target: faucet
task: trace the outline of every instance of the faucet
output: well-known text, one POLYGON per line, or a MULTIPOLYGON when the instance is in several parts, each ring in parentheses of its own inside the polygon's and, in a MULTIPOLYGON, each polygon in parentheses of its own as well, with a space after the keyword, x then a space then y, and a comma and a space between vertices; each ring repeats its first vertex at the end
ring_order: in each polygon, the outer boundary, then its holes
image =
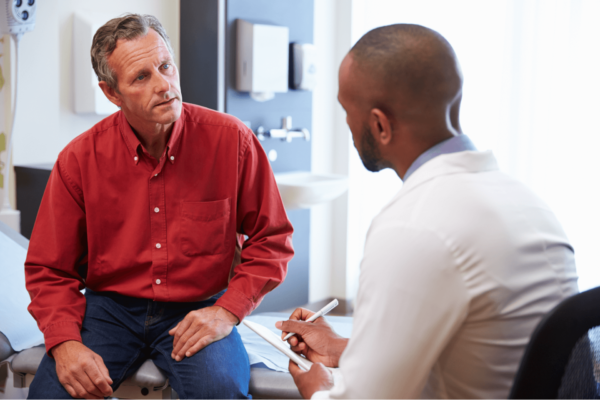
POLYGON ((291 142, 293 138, 304 138, 304 140, 309 141, 310 139, 310 134, 308 130, 304 128, 298 129, 292 129, 292 116, 287 116, 282 119, 282 127, 279 129, 272 129, 267 132, 265 130, 262 126, 259 126, 256 133, 259 140, 264 140, 267 138, 281 139, 283 141, 291 142))

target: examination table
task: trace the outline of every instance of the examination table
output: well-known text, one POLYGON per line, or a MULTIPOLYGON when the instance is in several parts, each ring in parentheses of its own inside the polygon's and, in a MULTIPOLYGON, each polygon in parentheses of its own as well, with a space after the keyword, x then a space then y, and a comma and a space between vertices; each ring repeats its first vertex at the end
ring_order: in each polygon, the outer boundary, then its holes
MULTIPOLYGON (((289 372, 281 372, 268 368, 264 363, 269 363, 270 367, 281 369, 284 363, 287 369, 287 358, 265 342, 248 329, 239 325, 239 330, 249 355, 251 364, 250 394, 255 398, 301 398, 289 372), (260 358, 266 355, 268 359, 260 358), (273 361, 278 365, 273 365, 273 361)), ((167 377, 154 364, 151 360, 147 360, 132 376, 125 381, 112 396, 120 398, 133 398, 166 399, 177 398, 177 394, 170 388, 167 377)), ((29 386, 35 374, 45 352, 44 346, 38 346, 15 353, 4 335, 0 333, 0 375, 2 375, 2 366, 10 368, 13 373, 13 384, 15 388, 24 388, 29 386)), ((351 329, 352 317, 325 317, 342 336, 349 336, 351 329)), ((263 313, 248 317, 256 322, 273 326, 275 320, 284 320, 289 317, 289 313, 263 313)))
MULTIPOLYGON (((26 309, 30 300, 26 291, 22 270, 29 241, 0 221, 0 252, 4 255, 0 260, 0 272, 4 278, 0 282, 0 293, 13 293, 4 298, 0 297, 0 398, 3 398, 2 388, 9 374, 9 368, 12 373, 12 385, 8 381, 6 387, 25 388, 31 383, 44 354, 43 337, 26 309), (14 349, 23 350, 18 352, 14 349)), ((237 328, 248 354, 251 367, 250 394, 256 398, 301 398, 288 369, 288 358, 241 323, 237 328)), ((147 360, 132 376, 125 381, 112 396, 122 398, 177 398, 177 394, 170 388, 166 376, 154 364, 151 360, 147 360)), ((277 334, 281 334, 274 327, 276 321, 288 319, 290 313, 261 313, 247 317, 247 319, 265 326, 277 334)), ((326 316, 327 320, 340 335, 346 337, 350 336, 352 325, 352 317, 326 316)))

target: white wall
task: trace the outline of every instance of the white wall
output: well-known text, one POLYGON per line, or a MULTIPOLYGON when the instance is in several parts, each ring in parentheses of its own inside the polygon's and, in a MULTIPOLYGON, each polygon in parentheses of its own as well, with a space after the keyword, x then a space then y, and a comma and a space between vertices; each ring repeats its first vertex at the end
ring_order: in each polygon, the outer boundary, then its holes
MULTIPOLYGON (((348 158, 350 142, 350 134, 345 121, 345 113, 337 101, 338 81, 338 68, 351 45, 352 0, 316 0, 314 4, 315 9, 314 26, 314 41, 318 54, 318 82, 313 95, 312 171, 318 173, 334 173, 348 175, 348 158)), ((350 281, 347 272, 346 264, 347 252, 347 216, 348 198, 346 194, 332 202, 311 208, 310 259, 310 277, 309 298, 311 302, 334 296, 344 299, 348 298, 350 281)))
POLYGON ((73 13, 78 12, 107 15, 116 17, 125 12, 133 12, 154 15, 161 21, 171 39, 177 62, 179 51, 179 0, 173 0, 45 0, 39 0, 35 31, 23 35, 20 47, 19 98, 14 147, 14 164, 18 165, 54 162, 58 154, 66 144, 101 120, 105 116, 75 114, 73 110, 72 59, 72 35, 73 13))

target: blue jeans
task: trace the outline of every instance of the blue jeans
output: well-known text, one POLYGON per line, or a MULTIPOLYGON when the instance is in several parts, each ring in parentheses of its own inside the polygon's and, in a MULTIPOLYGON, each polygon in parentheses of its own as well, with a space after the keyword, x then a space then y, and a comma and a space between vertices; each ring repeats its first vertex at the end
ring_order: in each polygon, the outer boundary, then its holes
MULTIPOLYGON (((114 293, 100 293, 86 289, 87 306, 81 332, 83 344, 101 356, 113 381, 113 391, 117 389, 122 382, 136 371, 146 359, 150 358, 168 377, 171 386, 182 399, 193 398, 248 398, 250 371, 248 356, 236 328, 225 338, 206 347, 194 355, 177 362, 170 357, 173 347, 173 337, 167 333, 191 311, 214 305, 221 293, 205 301, 185 303, 169 303, 128 297, 114 293)), ((55 360, 45 355, 40 365, 29 390, 29 399, 46 398, 72 399, 60 383, 57 376, 55 360)))

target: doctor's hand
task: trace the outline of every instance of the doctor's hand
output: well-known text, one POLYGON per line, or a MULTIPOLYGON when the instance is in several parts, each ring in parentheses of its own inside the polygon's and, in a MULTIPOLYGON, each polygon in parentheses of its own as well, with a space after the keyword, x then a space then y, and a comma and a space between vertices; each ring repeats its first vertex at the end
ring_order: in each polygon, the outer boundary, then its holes
POLYGON ((212 306, 193 311, 187 314, 185 318, 169 331, 169 335, 174 336, 172 358, 180 362, 184 357, 190 357, 205 347, 212 343, 222 339, 230 334, 234 326, 238 324, 239 320, 234 314, 219 306, 212 306))
POLYGON ((56 370, 59 381, 68 393, 75 398, 98 399, 102 399, 107 396, 111 396, 113 392, 111 386, 113 382, 105 365, 101 356, 100 356, 78 341, 71 340, 62 343, 52 348, 51 351, 56 363, 56 370))
POLYGON ((290 317, 289 321, 280 321, 276 323, 276 327, 282 331, 282 340, 289 331, 297 333, 288 340, 292 350, 303 355, 311 361, 317 363, 321 363, 328 367, 337 367, 342 353, 346 347, 348 340, 336 334, 322 316, 313 322, 304 322, 314 314, 312 311, 301 308, 297 308, 290 317))
POLYGON ((296 364, 290 360, 289 365, 289 370, 299 391, 303 398, 310 399, 315 392, 329 390, 334 386, 333 374, 322 364, 318 363, 312 364, 310 371, 304 371, 296 364))

